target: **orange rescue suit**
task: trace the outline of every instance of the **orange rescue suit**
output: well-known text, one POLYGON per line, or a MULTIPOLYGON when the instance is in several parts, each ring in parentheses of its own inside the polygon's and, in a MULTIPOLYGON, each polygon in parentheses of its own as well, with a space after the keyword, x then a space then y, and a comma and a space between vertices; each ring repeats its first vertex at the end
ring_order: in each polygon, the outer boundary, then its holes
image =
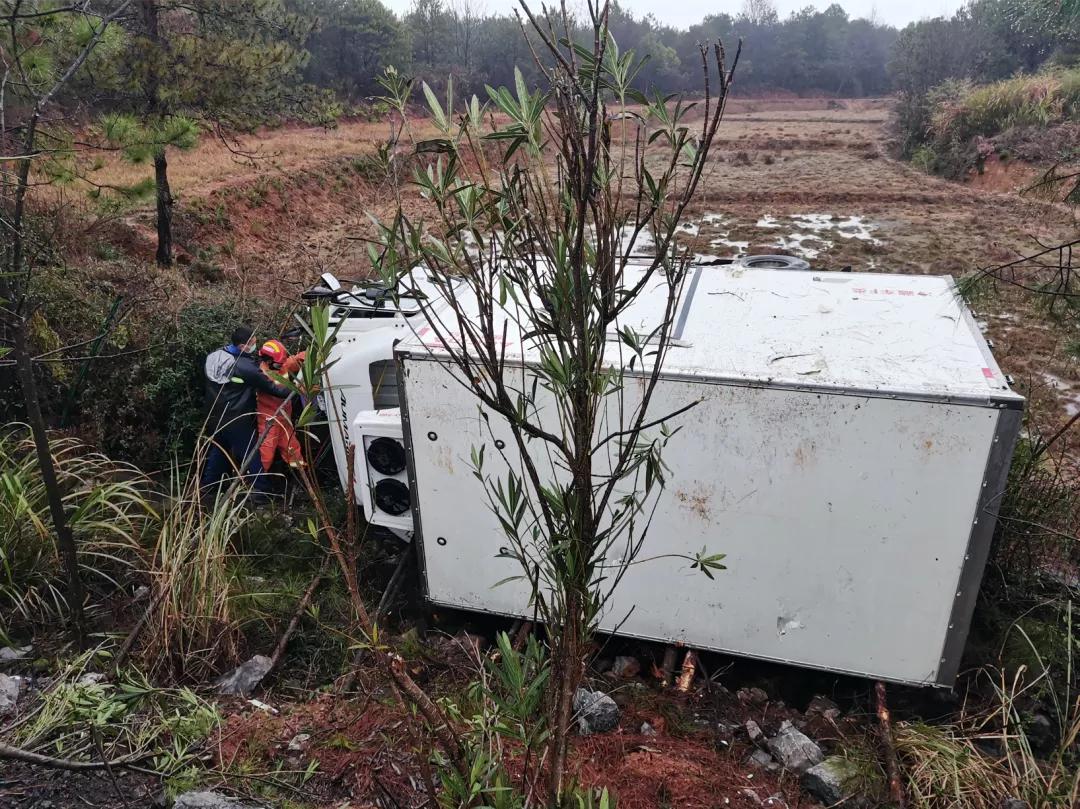
MULTIPOLYGON (((281 407, 285 399, 259 391, 257 395, 256 410, 258 435, 262 435, 269 419, 271 423, 270 429, 260 445, 260 457, 264 471, 269 471, 273 463, 276 454, 280 451, 282 457, 290 466, 298 466, 303 463, 302 452, 293 427, 290 406, 281 407)), ((276 372, 282 376, 289 377, 296 373, 306 358, 305 352, 300 352, 285 360, 276 372)), ((270 364, 264 361, 260 363, 261 370, 268 376, 272 369, 270 364)))

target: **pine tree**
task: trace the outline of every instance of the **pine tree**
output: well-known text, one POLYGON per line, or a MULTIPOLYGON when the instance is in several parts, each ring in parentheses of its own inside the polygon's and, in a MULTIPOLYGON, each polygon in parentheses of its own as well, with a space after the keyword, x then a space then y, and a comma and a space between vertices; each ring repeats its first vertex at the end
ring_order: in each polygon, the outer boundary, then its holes
POLYGON ((303 47, 314 23, 286 10, 282 0, 139 0, 121 21, 126 33, 126 46, 117 55, 108 74, 98 82, 107 85, 111 112, 103 118, 103 136, 133 162, 153 161, 156 198, 157 262, 162 265, 172 264, 172 210, 175 202, 169 186, 167 153, 170 148, 192 148, 203 130, 221 135, 277 122, 286 116, 328 122, 339 113, 327 94, 301 84, 300 76, 309 56, 303 47))

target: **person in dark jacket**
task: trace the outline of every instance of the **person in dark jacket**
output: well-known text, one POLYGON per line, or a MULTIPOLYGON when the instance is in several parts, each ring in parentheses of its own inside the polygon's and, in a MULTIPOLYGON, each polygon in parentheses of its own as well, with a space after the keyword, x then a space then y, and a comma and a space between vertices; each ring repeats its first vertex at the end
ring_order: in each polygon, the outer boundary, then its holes
POLYGON ((276 384, 261 371, 254 354, 257 343, 249 326, 235 328, 229 344, 209 354, 205 361, 206 401, 208 412, 207 426, 212 432, 211 444, 201 479, 204 490, 217 485, 232 470, 236 470, 248 455, 252 456, 244 471, 257 491, 265 491, 266 485, 259 453, 253 452, 257 439, 255 414, 257 390, 276 397, 288 397, 291 391, 276 384))

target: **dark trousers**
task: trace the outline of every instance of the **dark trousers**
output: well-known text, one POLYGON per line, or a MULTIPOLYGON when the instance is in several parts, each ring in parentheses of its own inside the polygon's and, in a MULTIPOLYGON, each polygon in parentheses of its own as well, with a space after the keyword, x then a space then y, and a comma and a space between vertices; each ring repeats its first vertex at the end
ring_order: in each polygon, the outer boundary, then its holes
POLYGON ((244 476, 249 479, 255 491, 265 492, 269 483, 263 474, 260 456, 257 451, 253 452, 258 436, 255 426, 255 418, 238 418, 221 427, 214 433, 201 478, 201 485, 204 490, 216 486, 225 478, 235 475, 239 466, 250 453, 252 457, 244 470, 244 476))

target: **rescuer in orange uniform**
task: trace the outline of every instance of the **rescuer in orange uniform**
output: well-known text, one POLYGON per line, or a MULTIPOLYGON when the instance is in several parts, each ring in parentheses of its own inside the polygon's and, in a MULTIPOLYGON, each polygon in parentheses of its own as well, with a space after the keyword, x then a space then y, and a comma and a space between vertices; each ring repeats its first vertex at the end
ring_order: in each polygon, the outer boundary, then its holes
MULTIPOLYGON (((262 435, 268 419, 273 423, 259 448, 263 471, 269 471, 278 452, 291 467, 303 464, 301 448, 294 431, 289 405, 282 406, 285 400, 260 390, 257 394, 256 410, 258 435, 262 435)), ((285 377, 289 377, 296 373, 305 359, 305 351, 290 356, 282 342, 273 339, 265 342, 259 351, 261 371, 269 377, 271 371, 285 377)))

